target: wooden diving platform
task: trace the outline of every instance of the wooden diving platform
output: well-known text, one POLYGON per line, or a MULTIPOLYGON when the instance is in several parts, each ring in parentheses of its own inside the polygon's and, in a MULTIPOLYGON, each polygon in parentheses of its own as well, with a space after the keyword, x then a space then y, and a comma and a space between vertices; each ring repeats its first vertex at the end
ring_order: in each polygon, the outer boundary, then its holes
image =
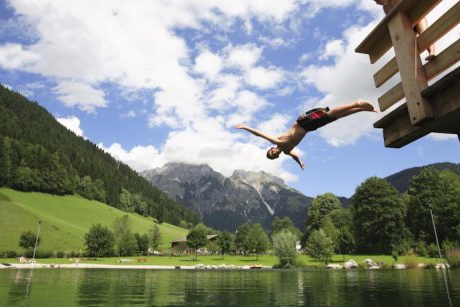
POLYGON ((419 55, 460 23, 460 1, 453 5, 447 12, 434 22, 419 36, 414 35, 413 27, 443 0, 401 0, 386 16, 355 50, 359 53, 369 54, 371 64, 376 63, 389 49, 393 48, 395 53, 393 58, 374 74, 374 82, 377 89, 398 73, 401 81, 388 91, 382 94, 378 100, 381 111, 385 111, 405 98, 403 103, 374 124, 374 127, 383 129, 385 147, 400 148, 432 132, 456 134, 460 137, 460 68, 453 69, 454 65, 460 60, 460 38, 453 42, 433 59, 423 65, 419 55), (453 70, 432 85, 428 86, 429 81, 449 69, 453 70))

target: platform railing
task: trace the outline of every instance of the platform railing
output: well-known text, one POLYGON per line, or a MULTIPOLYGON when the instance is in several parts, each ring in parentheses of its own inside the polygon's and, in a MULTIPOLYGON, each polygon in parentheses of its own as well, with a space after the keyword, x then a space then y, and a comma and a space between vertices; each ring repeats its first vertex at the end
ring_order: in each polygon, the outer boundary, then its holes
MULTIPOLYGON (((420 56, 430 45, 435 43, 460 23, 460 0, 437 20, 431 23, 427 29, 417 38, 413 30, 414 26, 441 2, 441 0, 401 0, 374 29, 356 49, 358 53, 368 54, 372 65, 376 63, 390 48, 394 49, 395 56, 381 67, 374 75, 374 84, 378 89, 398 72, 401 81, 379 97, 378 102, 381 111, 385 111, 403 99, 405 99, 404 106, 407 110, 410 124, 414 126, 421 126, 437 117, 431 102, 422 94, 428 88, 428 82, 451 67, 460 60, 460 38, 453 42, 433 59, 423 65, 420 56)), ((396 114, 390 114, 374 125, 379 128, 384 128, 391 124, 392 119, 397 118, 396 114)), ((393 112, 402 112, 400 107, 393 112)), ((410 132, 414 129, 405 129, 410 132)), ((399 136, 404 138, 404 133, 399 136)))

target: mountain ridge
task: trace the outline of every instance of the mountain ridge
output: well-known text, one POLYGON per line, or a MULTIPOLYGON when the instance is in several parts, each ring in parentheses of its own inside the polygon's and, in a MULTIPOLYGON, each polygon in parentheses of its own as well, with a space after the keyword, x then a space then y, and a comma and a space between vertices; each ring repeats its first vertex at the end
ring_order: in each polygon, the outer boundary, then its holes
POLYGON ((285 184, 283 180, 279 178, 264 172, 255 172, 240 170, 235 170, 231 176, 226 177, 215 171, 208 164, 194 165, 183 163, 175 162, 166 164, 162 167, 140 173, 155 186, 177 201, 198 212, 200 216, 207 225, 218 229, 234 231, 236 227, 245 222, 260 223, 268 230, 274 217, 289 216, 296 226, 303 230, 305 222, 302 217, 306 215, 306 210, 312 199, 285 184))

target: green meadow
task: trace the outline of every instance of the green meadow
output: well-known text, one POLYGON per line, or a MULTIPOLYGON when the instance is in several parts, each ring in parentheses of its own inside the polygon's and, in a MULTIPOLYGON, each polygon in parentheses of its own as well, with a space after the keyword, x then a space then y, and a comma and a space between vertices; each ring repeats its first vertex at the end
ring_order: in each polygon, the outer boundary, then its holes
MULTIPOLYGON (((60 251, 67 252, 85 250, 84 236, 93 224, 99 223, 111 228, 115 219, 128 214, 132 222, 132 231, 139 234, 147 233, 155 223, 153 218, 125 212, 96 201, 91 201, 76 195, 66 196, 61 196, 32 192, 20 192, 6 188, 0 188, 0 251, 14 251, 19 252, 23 251, 18 245, 19 237, 22 232, 31 230, 36 234, 38 226, 38 221, 42 221, 40 234, 41 240, 38 250, 49 251, 60 251)), ((160 227, 163 239, 162 249, 170 249, 170 241, 187 235, 188 230, 165 223, 161 223, 160 227)))

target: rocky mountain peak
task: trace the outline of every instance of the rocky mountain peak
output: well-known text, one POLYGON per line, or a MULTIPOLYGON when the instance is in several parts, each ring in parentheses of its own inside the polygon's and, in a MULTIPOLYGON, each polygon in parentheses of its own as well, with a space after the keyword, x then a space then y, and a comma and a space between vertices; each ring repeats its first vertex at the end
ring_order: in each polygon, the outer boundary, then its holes
POLYGON ((176 200, 197 212, 206 224, 217 229, 234 231, 236 227, 245 222, 254 223, 261 223, 264 227, 269 228, 274 217, 280 217, 289 216, 299 228, 303 228, 307 206, 311 203, 311 198, 305 196, 299 192, 285 185, 282 179, 262 171, 258 172, 237 170, 229 178, 215 171, 208 165, 197 165, 182 163, 168 163, 163 167, 143 172, 142 175, 156 187, 165 192, 176 200))
POLYGON ((263 171, 256 172, 252 171, 247 171, 239 169, 235 170, 230 178, 234 180, 243 180, 247 182, 252 184, 259 183, 275 183, 280 185, 285 186, 285 184, 284 180, 278 177, 272 175, 263 171))

